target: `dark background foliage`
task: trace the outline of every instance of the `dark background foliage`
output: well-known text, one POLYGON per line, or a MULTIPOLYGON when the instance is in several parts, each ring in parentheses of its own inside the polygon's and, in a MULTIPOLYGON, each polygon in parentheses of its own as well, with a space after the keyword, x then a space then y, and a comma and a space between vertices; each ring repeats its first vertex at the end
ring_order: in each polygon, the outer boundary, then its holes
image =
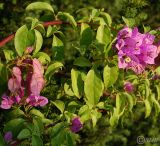
MULTIPOLYGON (((159 138, 159 143, 146 143, 146 146, 158 146, 160 142, 160 133, 159 122, 158 117, 154 118, 146 119, 143 118, 144 109, 141 107, 136 107, 134 110, 136 111, 134 116, 136 118, 128 118, 121 126, 121 122, 118 127, 114 129, 110 129, 108 119, 104 117, 100 119, 97 126, 93 129, 89 122, 84 125, 85 129, 80 132, 81 141, 78 145, 89 146, 101 146, 105 145, 112 146, 116 145, 129 146, 133 146, 137 145, 136 140, 137 136, 142 135, 146 137, 154 137, 159 138)), ((136 25, 145 25, 150 26, 154 29, 159 27, 160 17, 159 11, 160 9, 160 0, 43 0, 43 1, 51 3, 54 8, 56 12, 59 11, 65 11, 70 13, 75 16, 77 15, 76 11, 82 8, 87 7, 94 7, 100 9, 104 8, 104 10, 110 14, 113 19, 113 23, 123 23, 122 16, 129 18, 134 18, 136 21, 136 25)), ((8 35, 13 33, 25 22, 24 18, 26 14, 25 11, 25 7, 30 3, 37 0, 26 0, 28 1, 20 0, 0 0, 0 40, 8 35)), ((34 15, 44 15, 41 13, 37 13, 34 15)), ((1 121, 2 116, 0 120, 1 121)))
MULTIPOLYGON (((107 0, 77 0, 79 1, 71 0, 64 0, 66 1, 60 0, 43 0, 43 1, 51 3, 55 10, 60 11, 65 11, 70 13, 74 15, 76 15, 76 11, 79 9, 87 7, 94 7, 100 9, 104 8, 106 12, 108 12, 112 17, 114 22, 122 23, 122 16, 124 16, 128 18, 136 18, 137 22, 139 25, 141 21, 145 25, 149 25, 153 27, 154 28, 159 27, 160 16, 159 13, 160 4, 160 0, 111 0, 113 1, 107 0)), ((25 7, 30 3, 35 1, 37 0, 26 0, 28 1, 20 0, 1 0, 0 3, 0 39, 16 31, 19 26, 23 23, 25 14, 25 7)))

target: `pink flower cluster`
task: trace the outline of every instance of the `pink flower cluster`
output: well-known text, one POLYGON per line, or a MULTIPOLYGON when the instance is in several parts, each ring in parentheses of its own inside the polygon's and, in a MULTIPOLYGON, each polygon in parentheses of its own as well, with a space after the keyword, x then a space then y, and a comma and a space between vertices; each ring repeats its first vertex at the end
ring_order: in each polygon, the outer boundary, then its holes
MULTIPOLYGON (((28 104, 32 106, 43 106, 47 104, 48 103, 48 99, 46 97, 40 96, 40 93, 43 88, 45 84, 45 81, 43 75, 44 71, 42 66, 38 59, 32 59, 34 60, 29 60, 29 62, 26 60, 23 61, 29 64, 27 72, 26 79, 23 79, 23 76, 21 70, 25 69, 24 68, 18 67, 13 67, 12 72, 12 76, 8 81, 8 88, 10 92, 9 96, 5 94, 2 97, 2 99, 0 107, 4 109, 9 109, 11 108, 13 104, 28 104)), ((26 65, 27 67, 27 64, 26 65)))
POLYGON ((128 28, 130 27, 126 27, 119 31, 117 38, 116 48, 118 49, 118 64, 119 68, 127 69, 131 69, 132 70, 136 73, 139 74, 143 72, 145 68, 148 64, 155 64, 154 60, 158 55, 157 46, 153 44, 155 37, 155 36, 148 33, 144 34, 140 33, 136 27, 134 29, 128 28))

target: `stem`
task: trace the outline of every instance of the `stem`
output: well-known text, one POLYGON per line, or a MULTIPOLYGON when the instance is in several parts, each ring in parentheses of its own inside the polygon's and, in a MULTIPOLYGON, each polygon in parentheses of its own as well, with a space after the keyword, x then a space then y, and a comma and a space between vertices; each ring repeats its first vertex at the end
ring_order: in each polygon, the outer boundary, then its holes
MULTIPOLYGON (((42 24, 44 27, 48 27, 50 25, 56 25, 67 24, 71 24, 67 22, 60 21, 56 20, 58 21, 51 21, 42 23, 42 24)), ((15 34, 16 33, 12 34, 5 38, 0 41, 0 47, 2 47, 7 43, 9 42, 14 38, 15 34)))
POLYGON ((50 25, 57 25, 66 24, 66 22, 60 21, 52 21, 48 22, 44 22, 43 25, 44 27, 48 27, 50 25))
POLYGON ((13 39, 15 35, 15 34, 16 33, 12 34, 0 41, 0 47, 4 46, 5 44, 13 39))

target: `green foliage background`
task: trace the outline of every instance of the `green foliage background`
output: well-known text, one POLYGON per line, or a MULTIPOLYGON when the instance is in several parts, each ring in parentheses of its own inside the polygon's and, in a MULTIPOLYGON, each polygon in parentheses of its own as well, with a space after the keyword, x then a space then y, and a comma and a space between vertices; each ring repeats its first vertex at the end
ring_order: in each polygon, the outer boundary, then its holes
MULTIPOLYGON (((126 146, 133 146, 137 145, 136 138, 141 135, 145 137, 155 137, 160 139, 159 117, 154 117, 154 116, 150 118, 144 119, 144 110, 145 110, 142 106, 138 106, 134 108, 135 112, 134 118, 129 117, 124 121, 123 125, 119 124, 117 128, 114 129, 109 127, 109 119, 104 117, 99 120, 97 126, 94 128, 91 127, 90 121, 84 125, 85 127, 80 133, 81 140, 78 145, 81 146, 113 146, 117 145, 126 146)), ((48 2, 54 7, 55 11, 65 11, 70 13, 80 19, 81 19, 81 16, 77 17, 76 11, 82 8, 87 7, 94 7, 100 9, 104 8, 104 10, 110 14, 113 19, 113 23, 119 23, 119 24, 123 23, 122 16, 136 20, 135 21, 135 25, 142 27, 142 24, 146 26, 146 25, 155 28, 159 27, 160 17, 159 11, 160 7, 160 0, 111 0, 113 1, 107 0, 76 0, 78 1, 72 0, 42 0, 48 2)), ((26 0, 28 1, 20 0, 2 0, 0 3, 0 40, 10 34, 15 32, 24 22, 25 12, 25 7, 30 3, 35 1, 33 0, 26 0)), ((43 94, 45 95, 52 94, 48 91, 56 91, 58 87, 56 89, 55 85, 54 88, 46 90, 43 94)), ((145 146, 157 146, 160 144, 160 140, 158 143, 146 143, 145 146)), ((69 59, 67 60, 71 60, 73 58, 69 58, 76 52, 72 51, 71 54, 67 54, 69 59)), ((4 115, 1 112, 0 121, 2 124, 3 122, 4 115)), ((38 16, 42 16, 43 12, 41 13, 37 12, 33 15, 38 16)), ((48 18, 42 18, 45 20, 52 20, 48 15, 48 18)), ((3 60, 2 50, 0 50, 0 54, 3 60)), ((70 37, 71 35, 73 39, 72 33, 67 35, 70 37)), ((57 81, 53 81, 58 83, 58 78, 57 81)), ((9 45, 13 44, 11 42, 9 45)), ((49 96, 54 96, 53 94, 49 96)), ((51 114, 50 116, 55 116, 51 114)), ((87 16, 87 12, 85 12, 87 16)))

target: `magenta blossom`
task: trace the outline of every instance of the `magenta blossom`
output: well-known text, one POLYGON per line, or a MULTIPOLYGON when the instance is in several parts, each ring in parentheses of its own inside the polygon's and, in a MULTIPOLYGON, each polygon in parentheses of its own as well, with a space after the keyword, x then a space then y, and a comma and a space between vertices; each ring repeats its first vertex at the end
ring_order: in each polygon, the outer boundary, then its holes
POLYGON ((9 79, 8 84, 8 89, 13 93, 17 92, 21 87, 21 81, 22 79, 21 74, 21 70, 17 67, 13 67, 12 71, 13 75, 12 78, 9 79))
POLYGON ((72 123, 71 128, 70 128, 73 133, 79 132, 83 126, 83 125, 79 117, 76 117, 72 119, 71 122, 72 123))
POLYGON ((45 81, 43 76, 38 76, 37 74, 33 74, 32 77, 32 79, 30 85, 30 89, 31 93, 35 95, 39 95, 45 84, 45 81))
POLYGON ((4 96, 3 94, 1 103, 0 108, 5 109, 10 109, 14 102, 11 98, 12 97, 9 97, 5 95, 4 96))
POLYGON ((120 30, 117 37, 117 41, 116 45, 115 45, 118 51, 118 64, 119 68, 127 69, 131 69, 132 70, 138 74, 142 73, 145 69, 145 67, 149 64, 155 64, 155 59, 158 55, 157 46, 153 44, 155 37, 155 36, 148 33, 144 34, 138 32, 138 28, 130 29, 132 28, 125 27, 124 29, 120 30))
POLYGON ((33 60, 29 59, 26 59, 22 62, 29 65, 27 67, 26 69, 27 73, 25 78, 24 80, 21 71, 22 69, 23 71, 24 66, 17 67, 13 67, 12 72, 12 77, 9 79, 8 84, 8 88, 10 92, 10 94, 8 95, 4 95, 3 94, 1 103, 0 108, 6 109, 10 109, 11 108, 13 104, 22 104, 20 105, 26 104, 23 102, 27 102, 29 105, 34 106, 43 106, 47 104, 48 103, 48 99, 46 97, 40 96, 40 93, 44 87, 45 83, 44 76, 44 70, 42 65, 38 59, 34 58, 33 60), (27 100, 21 100, 24 96, 24 95, 29 96, 25 99, 27 100), (20 69, 21 67, 21 70, 20 69))
POLYGON ((44 70, 41 64, 38 59, 33 59, 33 73, 31 79, 30 86, 30 90, 31 94, 38 95, 39 95, 45 84, 45 81, 43 76, 44 70))
POLYGON ((44 106, 48 103, 48 99, 45 97, 37 95, 30 95, 26 100, 26 102, 30 105, 35 106, 39 106, 43 107, 44 106))
POLYGON ((11 131, 7 131, 9 132, 6 132, 4 136, 4 140, 8 143, 12 141, 13 136, 11 131))
POLYGON ((43 88, 45 84, 45 81, 43 76, 44 70, 41 64, 38 59, 33 59, 33 73, 28 74, 28 79, 30 79, 29 91, 30 95, 29 96, 26 100, 26 101, 29 105, 36 106, 44 106, 48 103, 48 99, 46 97, 40 96, 40 93, 43 88))
POLYGON ((130 82, 126 82, 124 85, 124 90, 129 93, 133 92, 134 90, 134 85, 130 82))

